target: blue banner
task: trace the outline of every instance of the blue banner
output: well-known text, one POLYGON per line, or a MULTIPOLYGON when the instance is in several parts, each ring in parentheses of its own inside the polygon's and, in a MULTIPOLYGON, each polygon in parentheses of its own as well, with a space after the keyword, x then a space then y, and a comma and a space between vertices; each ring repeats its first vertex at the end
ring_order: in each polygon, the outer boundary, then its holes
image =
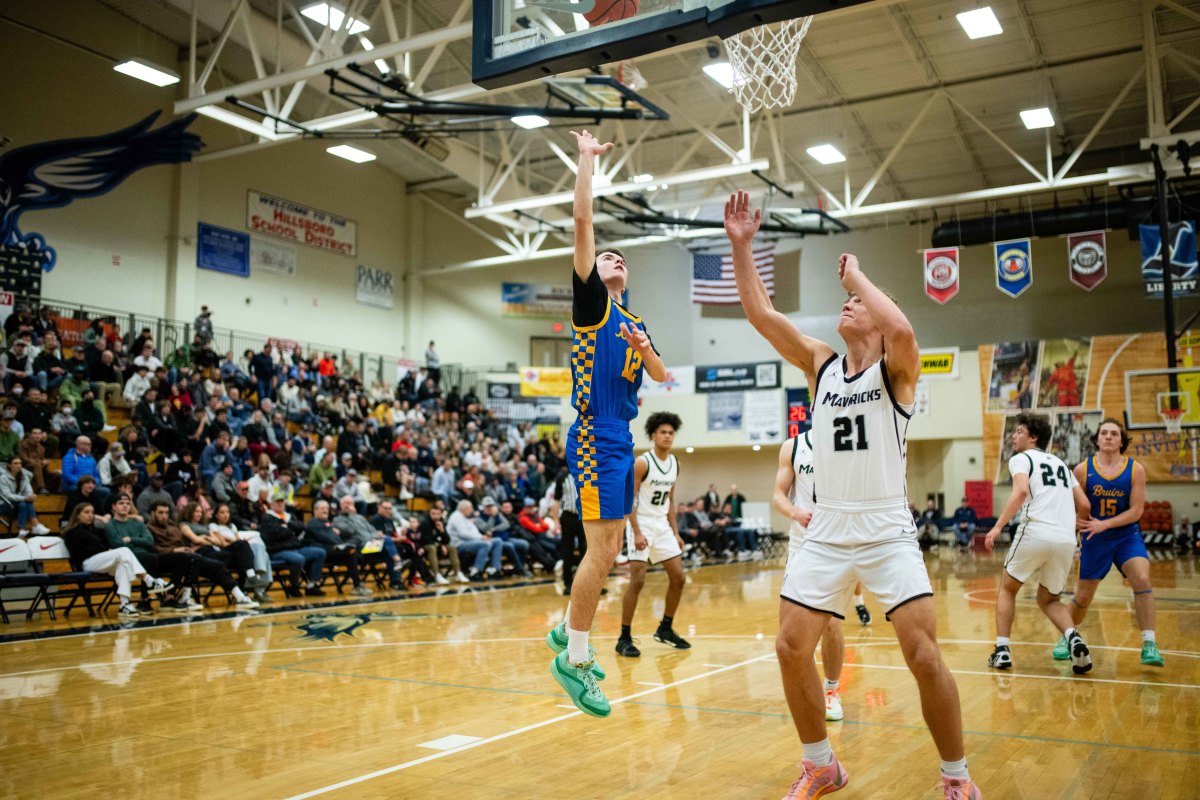
POLYGON ((1033 281, 1030 239, 1021 239, 994 243, 995 257, 997 268, 996 283, 999 290, 1015 298, 1029 288, 1033 281))
MULTIPOLYGON (((1168 231, 1171 238, 1170 257, 1173 296, 1177 297, 1197 294, 1198 272, 1196 225, 1194 221, 1170 223, 1168 231)), ((1141 250, 1141 264, 1145 295, 1149 297, 1163 297, 1162 250, 1158 224, 1140 224, 1139 231, 1141 250)))
POLYGON ((197 244, 197 267, 245 278, 250 276, 250 238, 248 234, 199 222, 197 244))

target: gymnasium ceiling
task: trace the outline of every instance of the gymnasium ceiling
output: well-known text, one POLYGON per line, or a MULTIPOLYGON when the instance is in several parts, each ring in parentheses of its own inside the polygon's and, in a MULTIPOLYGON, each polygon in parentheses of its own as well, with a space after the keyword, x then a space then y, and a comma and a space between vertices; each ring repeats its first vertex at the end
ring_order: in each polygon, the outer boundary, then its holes
MULTIPOLYGON (((972 200, 961 193, 1033 182, 1033 170, 1046 173, 1048 153, 1055 173, 1091 133, 1095 135, 1067 174, 1079 176, 1148 162, 1138 142, 1150 134, 1148 100, 1160 95, 1164 119, 1178 132, 1200 130, 1200 0, 990 0, 1004 33, 970 41, 954 17, 984 0, 877 0, 817 17, 802 48, 798 66, 799 86, 793 108, 751 121, 752 157, 771 159, 770 179, 798 190, 788 205, 815 206, 822 186, 834 197, 824 205, 855 198, 878 172, 878 181, 862 205, 921 201, 861 218, 860 224, 879 224, 1077 202, 1086 194, 1115 191, 1107 182, 1026 196, 972 200), (1040 105, 1051 109, 1056 124, 1048 130, 1026 130, 1017 113, 1040 105), (822 166, 804 151, 824 141, 836 145, 847 157, 845 164, 822 166), (1145 72, 1150 63, 1162 89, 1148 92, 1145 72), (901 148, 892 153, 923 109, 924 115, 901 148), (1148 42, 1158 57, 1147 58, 1148 42)), ((728 153, 706 138, 693 148, 701 124, 733 150, 742 146, 742 114, 731 95, 699 71, 708 57, 703 43, 637 59, 649 86, 643 93, 672 113, 670 122, 607 123, 604 135, 631 143, 650 128, 615 180, 731 163, 728 153)), ((517 198, 568 189, 570 175, 550 143, 572 150, 563 130, 520 131, 506 121, 494 132, 466 135, 426 149, 398 140, 369 143, 382 162, 410 183, 410 189, 457 210, 476 200, 504 167, 505 155, 527 147, 496 198, 517 198)), ((279 51, 283 71, 302 66, 313 52, 306 39, 321 36, 321 26, 297 18, 284 0, 248 0, 248 24, 234 26, 207 91, 256 77, 245 31, 255 29, 266 74, 276 71, 272 55, 279 51), (283 17, 278 44, 275 38, 277 12, 283 17)), ((459 36, 440 48, 412 52, 409 64, 424 93, 487 102, 541 105, 546 94, 538 83, 470 96, 470 39, 459 36)), ((376 47, 388 41, 388 16, 395 23, 398 39, 443 30, 470 19, 470 0, 351 0, 376 47)), ((96 0, 180 45, 179 73, 186 74, 191 0, 96 0)), ((651 193, 650 202, 683 214, 738 185, 764 186, 750 175, 651 193)), ((346 110, 346 105, 327 95, 327 80, 310 79, 291 115, 299 122, 346 110)), ((199 64, 211 53, 233 2, 205 0, 197 23, 199 64)), ((355 36, 326 51, 317 60, 362 50, 355 36)), ((285 146, 241 133, 244 146, 285 146)), ((542 213, 545 218, 561 218, 565 206, 542 213)))

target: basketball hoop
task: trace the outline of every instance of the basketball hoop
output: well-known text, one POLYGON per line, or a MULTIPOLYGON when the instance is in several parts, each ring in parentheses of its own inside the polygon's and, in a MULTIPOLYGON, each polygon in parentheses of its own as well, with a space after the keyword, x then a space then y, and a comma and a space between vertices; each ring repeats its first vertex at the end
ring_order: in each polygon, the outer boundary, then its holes
POLYGON ((1163 423, 1165 429, 1168 434, 1178 434, 1182 432, 1183 412, 1181 409, 1174 409, 1166 408, 1160 410, 1160 417, 1163 423))
POLYGON ((615 78, 621 83, 635 91, 639 91, 647 86, 648 83, 632 59, 618 62, 615 78))
POLYGON ((783 21, 777 27, 761 26, 748 29, 725 40, 726 49, 734 75, 732 90, 737 100, 747 112, 753 113, 761 108, 787 107, 792 104, 797 86, 796 63, 800 46, 811 25, 812 16, 783 21))

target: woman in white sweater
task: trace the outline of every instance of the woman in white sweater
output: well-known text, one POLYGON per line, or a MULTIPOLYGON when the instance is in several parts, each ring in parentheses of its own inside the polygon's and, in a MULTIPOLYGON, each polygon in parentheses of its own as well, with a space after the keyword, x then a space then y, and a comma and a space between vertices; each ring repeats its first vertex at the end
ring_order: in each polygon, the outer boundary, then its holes
POLYGON ((47 535, 51 531, 38 520, 34 504, 36 497, 32 487, 32 476, 28 470, 23 469, 20 457, 14 457, 9 462, 6 469, 0 471, 0 514, 7 515, 16 514, 20 537, 24 538, 30 534, 39 535, 47 535))

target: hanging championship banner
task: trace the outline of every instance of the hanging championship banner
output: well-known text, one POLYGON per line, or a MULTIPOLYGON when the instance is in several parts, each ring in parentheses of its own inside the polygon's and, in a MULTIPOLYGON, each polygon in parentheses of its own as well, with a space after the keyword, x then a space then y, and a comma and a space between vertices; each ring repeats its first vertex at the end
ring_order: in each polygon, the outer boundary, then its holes
MULTIPOLYGON (((1170 238, 1169 263, 1171 271, 1173 297, 1179 297, 1195 294, 1198 290, 1198 270, 1196 228, 1195 221, 1171 222, 1168 230, 1170 238)), ((1142 262, 1142 273, 1146 296, 1162 298, 1164 290, 1162 263, 1162 250, 1159 227, 1151 224, 1140 224, 1139 229, 1142 262)))
POLYGON ((923 251, 925 294, 940 304, 944 304, 959 292, 959 248, 928 249, 923 251))
POLYGON ((1068 234, 1067 241, 1070 282, 1088 291, 1092 290, 1107 277, 1106 235, 1104 231, 1095 231, 1091 232, 1068 234))
POLYGON ((1032 263, 1030 238, 994 243, 994 247, 997 269, 996 285, 999 290, 1014 298, 1020 296, 1032 283, 1032 263))

